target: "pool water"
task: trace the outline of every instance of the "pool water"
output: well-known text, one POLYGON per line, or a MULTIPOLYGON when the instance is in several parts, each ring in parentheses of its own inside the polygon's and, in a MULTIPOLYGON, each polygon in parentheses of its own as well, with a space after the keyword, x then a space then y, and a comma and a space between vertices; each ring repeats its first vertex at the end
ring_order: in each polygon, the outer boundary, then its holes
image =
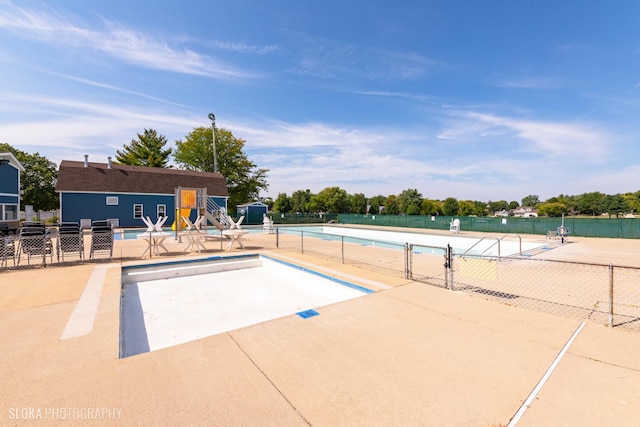
MULTIPOLYGON (((456 254, 495 256, 508 256, 531 250, 545 246, 547 242, 531 241, 522 241, 522 247, 516 236, 512 236, 511 240, 503 239, 497 244, 496 238, 481 238, 468 236, 439 234, 416 233, 396 231, 346 227, 342 226, 277 226, 278 233, 301 235, 305 237, 336 241, 343 240, 348 243, 353 243, 365 246, 376 246, 402 250, 406 243, 421 246, 414 249, 414 253, 423 253, 442 254, 442 249, 450 245, 456 254)), ((115 234, 115 239, 133 239, 145 229, 127 229, 115 234)), ((247 226, 242 228, 252 233, 262 233, 262 226, 247 226)), ((208 229, 208 233, 214 235, 220 232, 213 227, 208 229)), ((164 231, 172 231, 168 229, 164 231)))
POLYGON ((306 237, 316 237, 325 240, 339 240, 344 239, 345 242, 361 244, 367 246, 371 245, 395 249, 403 249, 406 243, 414 245, 414 253, 422 253, 441 254, 448 244, 452 247, 455 254, 494 256, 508 256, 545 246, 547 242, 535 241, 523 241, 521 246, 517 236, 510 236, 510 240, 502 239, 498 245, 496 238, 483 238, 467 236, 440 234, 415 233, 409 232, 338 226, 316 226, 314 227, 279 227, 279 232, 298 234, 302 233, 306 237))

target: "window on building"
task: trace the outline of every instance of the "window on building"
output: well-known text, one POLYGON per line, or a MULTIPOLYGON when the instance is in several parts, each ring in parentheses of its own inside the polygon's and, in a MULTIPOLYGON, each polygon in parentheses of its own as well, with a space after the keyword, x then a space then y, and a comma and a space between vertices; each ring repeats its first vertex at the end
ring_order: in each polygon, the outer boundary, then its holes
POLYGON ((0 220, 17 220, 18 218, 18 206, 16 205, 8 204, 6 205, 0 205, 0 220))
POLYGON ((158 218, 167 216, 166 213, 166 205, 164 204, 158 204, 157 207, 157 216, 158 218))
POLYGON ((119 203, 118 197, 116 196, 107 196, 106 199, 106 205, 118 205, 119 203))
POLYGON ((144 213, 143 210, 143 205, 141 204, 134 204, 133 207, 133 215, 134 219, 140 219, 142 218, 144 213))

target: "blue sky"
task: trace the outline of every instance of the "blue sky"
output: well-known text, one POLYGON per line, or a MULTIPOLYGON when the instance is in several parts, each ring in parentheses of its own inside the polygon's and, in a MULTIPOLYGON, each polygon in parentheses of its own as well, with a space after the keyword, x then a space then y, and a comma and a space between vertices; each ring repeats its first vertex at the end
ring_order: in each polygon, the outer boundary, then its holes
POLYGON ((0 140, 26 152, 38 152, 58 164, 62 160, 104 161, 149 127, 166 136, 171 145, 199 126, 210 126, 208 112, 216 114, 216 124, 246 141, 245 153, 259 168, 269 168, 267 197, 306 188, 315 193, 331 185, 368 196, 395 194, 413 187, 430 199, 517 200, 534 193, 543 200, 561 194, 575 195, 595 191, 611 194, 640 191, 640 38, 638 1, 511 1, 414 1, 350 0, 314 2, 295 0, 156 1, 87 0, 0 0, 0 140))

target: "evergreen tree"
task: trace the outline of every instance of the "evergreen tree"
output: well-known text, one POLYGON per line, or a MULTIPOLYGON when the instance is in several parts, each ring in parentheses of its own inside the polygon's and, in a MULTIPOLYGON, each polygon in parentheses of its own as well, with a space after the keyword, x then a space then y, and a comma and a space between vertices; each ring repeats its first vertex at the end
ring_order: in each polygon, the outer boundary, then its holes
POLYGON ((173 148, 163 149, 167 142, 166 136, 157 133, 154 129, 145 129, 143 134, 137 134, 138 140, 132 140, 129 145, 124 144, 122 151, 116 150, 116 161, 122 164, 137 166, 158 167, 166 168, 173 148))

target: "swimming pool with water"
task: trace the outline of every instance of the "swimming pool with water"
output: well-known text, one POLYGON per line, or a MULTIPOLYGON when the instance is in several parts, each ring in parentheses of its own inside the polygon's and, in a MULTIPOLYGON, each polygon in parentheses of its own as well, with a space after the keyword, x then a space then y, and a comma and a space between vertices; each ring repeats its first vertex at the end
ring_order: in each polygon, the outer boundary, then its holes
POLYGON ((366 246, 371 245, 395 249, 403 249, 403 244, 420 245, 414 248, 414 252, 441 254, 443 249, 450 245, 454 253, 459 254, 493 256, 509 256, 544 246, 547 242, 522 240, 517 236, 508 236, 504 238, 452 235, 442 234, 431 234, 419 232, 410 232, 342 226, 330 226, 296 227, 280 227, 279 232, 292 233, 309 237, 316 237, 326 240, 339 240, 344 239, 345 242, 361 244, 366 246))
MULTIPOLYGON (((277 227, 278 233, 299 235, 326 240, 343 240, 349 243, 359 244, 365 246, 376 246, 402 250, 404 244, 421 245, 415 251, 421 253, 441 254, 440 248, 446 248, 448 244, 453 248, 453 252, 458 254, 494 256, 509 256, 544 246, 546 242, 521 240, 516 236, 499 239, 492 237, 484 237, 409 232, 340 226, 324 225, 282 225, 277 227)), ((123 229, 115 234, 115 239, 133 239, 145 229, 123 229)), ((242 228, 252 233, 262 233, 262 226, 247 226, 242 228)), ((207 233, 215 235, 220 232, 214 228, 209 228, 207 233)), ((164 231, 172 232, 168 229, 164 231)))

